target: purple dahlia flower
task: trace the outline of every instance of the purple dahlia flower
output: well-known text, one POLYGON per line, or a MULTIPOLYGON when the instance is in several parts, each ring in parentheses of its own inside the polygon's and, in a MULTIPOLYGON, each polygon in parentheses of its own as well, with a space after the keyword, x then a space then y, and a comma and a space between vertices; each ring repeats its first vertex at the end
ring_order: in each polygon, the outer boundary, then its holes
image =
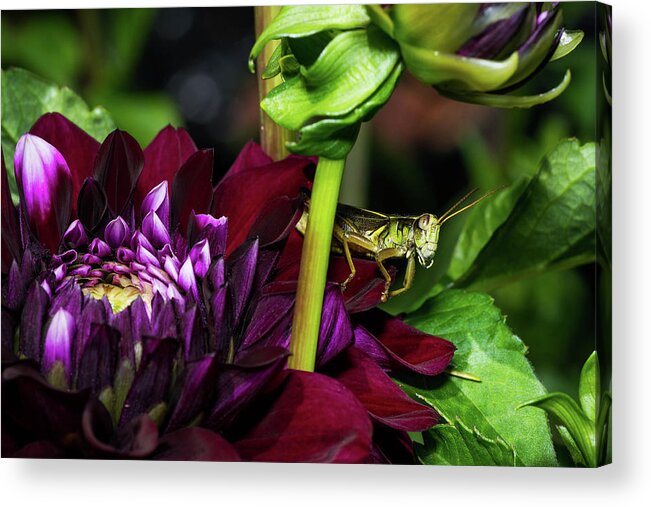
MULTIPOLYGON (((296 253, 301 241, 292 227, 300 214, 297 196, 308 183, 313 160, 296 156, 274 163, 252 142, 244 149, 222 182, 212 188, 212 151, 198 150, 184 130, 166 127, 143 152, 132 136, 116 130, 100 145, 60 114, 47 114, 19 141, 14 162, 22 200, 17 210, 10 200, 3 166, 2 203, 3 279, 2 308, 3 384, 3 456, 46 457, 117 457, 174 459, 357 462, 409 462, 412 458, 407 431, 421 431, 436 423, 436 412, 408 398, 385 374, 392 369, 411 369, 430 376, 442 372, 455 350, 449 342, 420 333, 383 315, 371 326, 350 315, 377 305, 382 284, 371 265, 360 260, 359 275, 344 294, 334 283, 328 286, 319 350, 319 370, 316 374, 286 370, 295 284, 296 253)), ((339 261, 332 259, 336 278, 339 261)))

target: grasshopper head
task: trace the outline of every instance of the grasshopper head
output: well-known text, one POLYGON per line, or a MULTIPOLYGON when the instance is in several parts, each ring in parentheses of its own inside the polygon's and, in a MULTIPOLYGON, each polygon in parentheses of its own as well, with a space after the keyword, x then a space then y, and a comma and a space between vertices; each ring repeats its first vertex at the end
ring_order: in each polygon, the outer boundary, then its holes
POLYGON ((437 250, 440 227, 439 220, 433 215, 428 213, 422 215, 415 221, 413 229, 414 231, 414 242, 418 259, 421 265, 427 268, 431 267, 435 255, 437 250))

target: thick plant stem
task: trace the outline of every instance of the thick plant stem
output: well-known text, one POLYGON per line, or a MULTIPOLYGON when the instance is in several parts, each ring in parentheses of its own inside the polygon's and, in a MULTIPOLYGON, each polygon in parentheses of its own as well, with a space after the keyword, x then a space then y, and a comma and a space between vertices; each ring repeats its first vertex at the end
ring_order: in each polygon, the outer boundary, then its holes
MULTIPOLYGON (((259 122, 260 128, 260 143, 262 148, 272 159, 277 160, 284 158, 289 155, 285 142, 293 140, 293 133, 277 124, 260 108, 259 112, 260 116, 259 122)), ((271 89, 282 83, 282 78, 278 76, 264 80, 262 76, 265 66, 280 41, 273 41, 266 45, 258 58, 256 75, 258 83, 259 101, 263 99, 271 89)), ((255 25, 256 39, 260 35, 280 10, 282 6, 255 6, 255 25)))
POLYGON ((302 251, 290 346, 291 355, 288 364, 290 368, 314 372, 322 310, 334 221, 340 187, 346 160, 334 160, 319 158, 312 193, 308 219, 302 251))

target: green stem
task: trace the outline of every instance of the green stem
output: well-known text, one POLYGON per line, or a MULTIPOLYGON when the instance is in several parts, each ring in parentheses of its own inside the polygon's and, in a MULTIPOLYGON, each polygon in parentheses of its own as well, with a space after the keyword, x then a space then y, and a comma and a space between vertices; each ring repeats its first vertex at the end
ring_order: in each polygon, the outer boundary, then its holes
MULTIPOLYGON (((289 155, 285 142, 294 140, 293 133, 277 124, 260 108, 259 110, 260 142, 262 149, 274 160, 279 160, 289 155)), ((279 42, 273 41, 266 45, 258 58, 257 71, 259 102, 274 88, 283 82, 280 76, 269 79, 261 79, 266 65, 279 42)), ((260 35, 282 8, 281 6, 256 6, 254 10, 256 39, 260 35)))
POLYGON ((345 165, 345 159, 335 160, 320 158, 317 167, 311 198, 310 208, 302 252, 290 347, 291 355, 288 364, 290 368, 307 371, 314 371, 322 310, 334 221, 340 187, 345 165))

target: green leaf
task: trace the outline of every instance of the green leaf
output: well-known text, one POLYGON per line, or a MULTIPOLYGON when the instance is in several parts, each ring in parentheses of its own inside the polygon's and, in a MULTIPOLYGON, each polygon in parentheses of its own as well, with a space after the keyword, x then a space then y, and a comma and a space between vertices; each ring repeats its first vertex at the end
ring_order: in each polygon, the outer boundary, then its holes
POLYGON ((362 121, 368 121, 375 113, 390 97, 402 72, 402 65, 398 63, 389 77, 372 96, 352 111, 343 117, 327 118, 305 126, 299 132, 299 141, 286 144, 289 150, 293 153, 297 154, 321 156, 332 159, 345 158, 355 142, 362 121))
POLYGON ((408 323, 428 333, 450 340, 457 348, 453 361, 453 368, 479 377, 482 382, 474 382, 452 377, 425 378, 412 376, 400 376, 396 380, 408 393, 432 406, 450 423, 458 418, 473 425, 485 438, 502 440, 515 449, 521 463, 527 466, 555 466, 556 461, 546 416, 535 411, 516 410, 523 401, 545 394, 545 389, 536 377, 531 366, 525 357, 526 347, 518 337, 513 334, 506 324, 504 317, 488 295, 457 290, 447 290, 431 299, 418 311, 405 319, 408 323))
POLYGON ((577 465, 583 466, 587 466, 579 448, 566 427, 561 425, 557 425, 556 427, 560 434, 561 438, 571 457, 573 462, 577 465))
POLYGON ((555 392, 526 402, 521 405, 522 408, 529 406, 540 408, 554 416, 566 427, 588 466, 595 467, 597 462, 595 447, 595 427, 593 422, 588 419, 574 399, 565 393, 555 392))
POLYGON ((424 444, 415 447, 417 457, 423 464, 438 465, 477 466, 514 466, 521 465, 516 456, 515 450, 499 438, 491 439, 484 436, 475 428, 471 430, 461 420, 457 419, 454 424, 439 424, 424 434, 424 444))
POLYGON ((528 178, 522 176, 515 183, 480 203, 469 212, 461 233, 454 249, 447 273, 448 278, 455 279, 459 277, 469 269, 476 257, 489 240, 495 231, 508 217, 514 208, 515 204, 529 182, 528 178))
POLYGON ((583 411, 591 421, 595 422, 597 417, 597 411, 598 401, 601 395, 600 390, 599 366, 596 351, 594 351, 584 364, 580 375, 579 388, 579 400, 583 411))
POLYGON ((595 261, 595 147, 592 143, 581 146, 576 139, 561 142, 545 159, 538 172, 518 199, 510 215, 494 233, 475 258, 472 266, 453 283, 457 287, 488 290, 522 278, 555 269, 567 268, 595 261))
POLYGON ((571 81, 571 71, 568 69, 560 83, 555 87, 545 92, 534 95, 521 96, 496 93, 466 92, 443 88, 439 88, 439 92, 446 97, 459 101, 469 103, 502 108, 528 108, 548 102, 560 96, 567 88, 571 81))
POLYGON ((391 74, 399 60, 399 52, 393 41, 377 28, 372 27, 367 30, 356 30, 339 33, 326 47, 312 66, 308 68, 301 67, 301 74, 284 82, 272 90, 261 103, 261 107, 277 123, 291 130, 298 130, 314 117, 345 115, 359 106, 373 94, 391 74))
POLYGON ((274 39, 303 37, 326 30, 337 29, 346 30, 365 27, 369 24, 370 20, 363 6, 359 5, 324 5, 318 6, 305 5, 301 6, 284 6, 256 41, 250 53, 249 60, 249 68, 253 73, 255 60, 267 43, 274 39))
POLYGON ((16 189, 13 167, 13 158, 16 144, 19 138, 28 131, 40 116, 48 112, 59 112, 100 142, 115 128, 113 121, 106 111, 100 107, 90 109, 81 98, 68 88, 58 86, 22 69, 2 70, 2 148, 8 173, 9 183, 13 195, 16 189))

